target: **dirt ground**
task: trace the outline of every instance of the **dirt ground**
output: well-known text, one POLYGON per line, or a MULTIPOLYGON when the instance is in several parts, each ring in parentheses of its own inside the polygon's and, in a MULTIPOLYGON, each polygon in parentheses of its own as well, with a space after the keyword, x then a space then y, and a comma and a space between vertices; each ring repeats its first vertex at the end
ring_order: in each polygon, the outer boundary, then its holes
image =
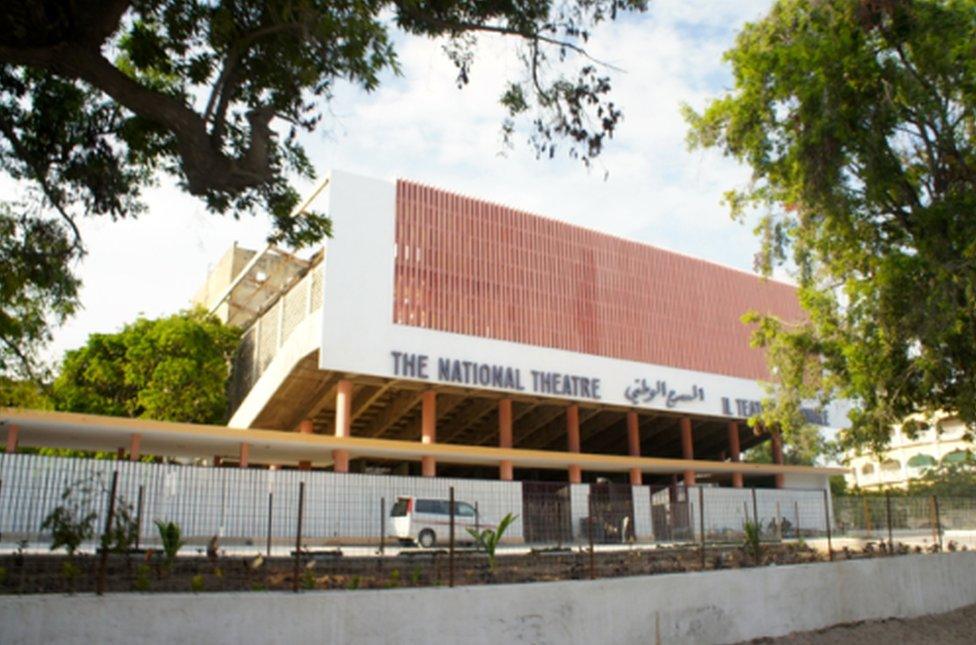
POLYGON ((971 605, 948 613, 929 615, 913 619, 890 619, 847 624, 816 631, 795 633, 784 637, 756 639, 750 642, 779 645, 828 645, 852 643, 859 645, 919 645, 923 644, 968 645, 976 642, 976 605, 971 605))

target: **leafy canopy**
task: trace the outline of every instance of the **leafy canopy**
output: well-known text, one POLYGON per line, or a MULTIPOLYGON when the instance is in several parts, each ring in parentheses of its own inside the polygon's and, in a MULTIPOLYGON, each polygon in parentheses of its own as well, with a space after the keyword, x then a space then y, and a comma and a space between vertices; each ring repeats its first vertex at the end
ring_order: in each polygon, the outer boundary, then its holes
POLYGON ((236 346, 239 332, 199 309, 156 320, 140 319, 114 334, 92 334, 85 346, 67 353, 59 375, 52 385, 51 395, 57 410, 200 423, 222 423, 227 413, 226 386, 229 375, 229 361, 236 346))
MULTIPOLYGON (((30 253, 48 253, 61 264, 41 279, 15 272, 0 292, 0 370, 12 358, 28 369, 36 362, 31 354, 55 324, 77 306, 76 281, 69 268, 84 252, 75 220, 88 214, 130 218, 143 210, 142 192, 161 173, 171 176, 215 213, 266 212, 275 223, 269 241, 300 247, 330 234, 330 222, 323 213, 295 212, 299 197, 290 180, 315 174, 298 135, 318 128, 337 82, 344 81, 371 92, 388 72, 399 73, 395 46, 406 38, 440 39, 457 69, 457 86, 469 83, 479 35, 510 37, 520 48, 521 71, 504 87, 500 100, 506 115, 502 129, 506 142, 523 126, 539 156, 553 156, 560 145, 585 163, 598 155, 623 115, 610 98, 610 78, 584 51, 593 27, 626 11, 644 11, 648 0, 530 0, 521 2, 468 0, 81 0, 65 3, 23 0, 0 11, 0 171, 30 187, 16 210, 21 231, 45 227, 30 253), (40 292, 34 311, 17 308, 40 292)), ((0 247, 0 260, 17 266, 25 252, 0 247)))
POLYGON ((734 88, 698 113, 686 108, 691 146, 714 147, 752 167, 751 183, 727 195, 734 215, 740 217, 754 209, 763 213, 757 232, 764 243, 757 262, 767 274, 784 262, 793 268, 808 320, 799 324, 753 315, 748 319, 758 323, 753 343, 767 348, 777 381, 761 419, 766 425, 781 424, 789 438, 802 424, 801 399, 845 397, 855 403, 850 430, 839 435, 842 445, 885 446, 893 425, 918 412, 922 417, 941 411, 958 415, 967 425, 976 421, 976 49, 976 2, 972 0, 779 0, 764 19, 745 27, 726 56, 734 75, 734 88))

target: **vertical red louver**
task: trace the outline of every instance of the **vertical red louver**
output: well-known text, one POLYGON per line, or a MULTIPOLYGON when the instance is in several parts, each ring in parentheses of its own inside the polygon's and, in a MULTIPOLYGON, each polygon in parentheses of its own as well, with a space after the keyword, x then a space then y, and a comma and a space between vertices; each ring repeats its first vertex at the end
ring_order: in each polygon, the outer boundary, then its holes
POLYGON ((397 182, 395 275, 393 317, 395 323, 572 351, 754 379, 768 376, 763 353, 748 346, 750 330, 739 321, 742 314, 751 309, 774 313, 789 321, 803 318, 793 287, 715 264, 406 181, 397 182))

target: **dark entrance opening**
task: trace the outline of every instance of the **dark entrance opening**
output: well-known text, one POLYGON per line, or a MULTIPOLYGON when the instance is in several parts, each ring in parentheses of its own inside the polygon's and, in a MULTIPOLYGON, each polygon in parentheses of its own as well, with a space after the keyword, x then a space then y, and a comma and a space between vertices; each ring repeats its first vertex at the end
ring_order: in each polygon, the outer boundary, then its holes
POLYGON ((627 542, 635 537, 632 486, 626 485, 603 482, 599 482, 590 485, 590 520, 593 524, 594 541, 602 543, 618 543, 627 542))
POLYGON ((554 543, 561 544, 572 540, 569 484, 564 482, 552 482, 524 481, 522 485, 523 507, 523 526, 524 538, 527 543, 554 543))

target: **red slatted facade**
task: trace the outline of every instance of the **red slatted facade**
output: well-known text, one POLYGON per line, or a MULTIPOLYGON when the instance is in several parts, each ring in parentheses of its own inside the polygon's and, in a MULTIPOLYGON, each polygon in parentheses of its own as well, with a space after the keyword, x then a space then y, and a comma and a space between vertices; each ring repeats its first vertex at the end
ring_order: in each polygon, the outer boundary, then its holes
POLYGON ((774 313, 787 320, 799 320, 802 315, 793 287, 668 251, 406 181, 397 182, 395 279, 393 315, 394 323, 752 379, 768 376, 763 353, 748 346, 750 331, 739 319, 749 309, 774 313))

